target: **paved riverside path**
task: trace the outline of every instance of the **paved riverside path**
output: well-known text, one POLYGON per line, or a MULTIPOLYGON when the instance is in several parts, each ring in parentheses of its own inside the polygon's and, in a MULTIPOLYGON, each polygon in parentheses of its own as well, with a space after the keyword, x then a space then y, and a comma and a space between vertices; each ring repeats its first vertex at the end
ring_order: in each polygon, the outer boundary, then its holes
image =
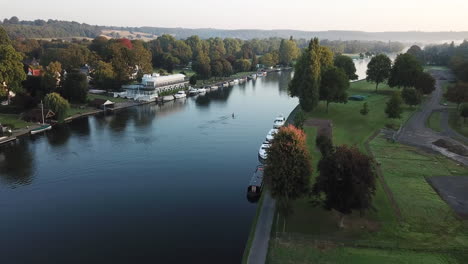
MULTIPOLYGON (((452 138, 447 133, 440 133, 426 127, 426 122, 434 110, 435 111, 446 111, 446 108, 440 105, 440 102, 443 94, 442 87, 443 82, 439 81, 440 77, 444 77, 445 79, 450 78, 447 74, 442 71, 432 71, 431 73, 436 80, 436 88, 429 99, 425 102, 420 110, 414 113, 412 117, 408 120, 396 138, 398 142, 439 152, 444 155, 468 166, 468 158, 448 151, 446 149, 438 147, 432 144, 435 141, 439 139, 443 139, 458 145, 462 145, 464 144, 452 138)), ((443 129, 448 126, 442 125, 443 129)))
POLYGON ((263 264, 266 262, 266 258, 268 250, 269 243, 271 230, 272 225, 275 211, 275 200, 271 196, 268 191, 264 194, 265 196, 262 205, 260 215, 257 221, 256 226, 254 237, 251 246, 247 262, 249 264, 263 264))

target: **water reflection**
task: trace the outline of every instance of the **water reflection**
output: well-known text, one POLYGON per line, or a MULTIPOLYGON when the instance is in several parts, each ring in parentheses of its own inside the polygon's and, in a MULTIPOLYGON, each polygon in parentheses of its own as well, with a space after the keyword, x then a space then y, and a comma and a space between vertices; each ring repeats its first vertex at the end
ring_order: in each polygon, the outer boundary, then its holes
POLYGON ((232 93, 233 87, 231 86, 229 87, 221 87, 216 90, 212 91, 209 92, 205 94, 201 94, 195 97, 196 106, 207 107, 213 102, 226 103, 229 98, 230 94, 232 93))
POLYGON ((0 179, 11 187, 15 187, 17 185, 29 185, 32 181, 32 177, 34 169, 34 160, 33 153, 29 147, 27 139, 20 139, 12 143, 4 145, 0 147, 0 179))
POLYGON ((71 130, 68 124, 58 124, 53 127, 53 130, 47 132, 45 135, 50 146, 54 147, 58 147, 64 145, 69 139, 71 135, 71 130))

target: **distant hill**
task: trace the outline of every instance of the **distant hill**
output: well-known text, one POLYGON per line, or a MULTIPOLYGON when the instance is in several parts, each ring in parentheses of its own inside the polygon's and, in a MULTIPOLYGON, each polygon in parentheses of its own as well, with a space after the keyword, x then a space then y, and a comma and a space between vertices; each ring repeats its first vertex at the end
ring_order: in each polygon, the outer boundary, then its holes
POLYGON ((14 17, 9 19, 4 19, 2 25, 6 30, 11 38, 25 37, 26 38, 57 38, 86 37, 93 38, 102 34, 111 37, 124 37, 128 35, 135 39, 140 38, 146 40, 165 34, 170 34, 181 40, 193 35, 197 35, 204 39, 214 37, 226 38, 227 37, 245 39, 278 37, 283 38, 288 38, 292 36, 297 39, 309 39, 315 37, 322 39, 335 40, 369 40, 388 41, 413 42, 437 42, 468 39, 468 31, 458 32, 422 32, 418 31, 404 32, 375 32, 353 31, 311 31, 289 30, 267 30, 247 29, 231 30, 207 28, 196 29, 182 28, 140 27, 115 27, 95 26, 82 23, 65 21, 51 20, 20 21, 18 18, 14 17), (116 34, 119 32, 125 32, 125 34, 116 34))
POLYGON ((219 37, 224 38, 228 37, 244 39, 263 38, 277 37, 284 38, 288 38, 292 36, 297 39, 303 38, 308 39, 315 37, 322 39, 337 40, 369 40, 388 41, 413 42, 436 42, 468 39, 468 31, 458 32, 422 32, 418 31, 402 32, 375 32, 353 31, 310 31, 288 30, 262 30, 250 29, 228 30, 208 28, 197 29, 179 28, 142 27, 133 28, 119 27, 110 27, 110 29, 115 29, 137 31, 155 35, 169 34, 173 35, 177 38, 183 39, 193 35, 197 35, 201 38, 219 37))

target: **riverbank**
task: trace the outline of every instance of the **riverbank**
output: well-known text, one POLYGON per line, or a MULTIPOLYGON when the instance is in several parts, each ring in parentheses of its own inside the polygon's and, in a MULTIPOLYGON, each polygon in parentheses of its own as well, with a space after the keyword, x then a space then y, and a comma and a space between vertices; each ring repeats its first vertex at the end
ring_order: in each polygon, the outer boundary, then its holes
MULTIPOLYGON (((386 126, 404 124, 417 109, 404 108, 403 118, 396 122, 387 118, 384 113, 385 103, 393 91, 386 84, 379 87, 379 92, 374 92, 373 84, 365 82, 351 83, 349 94, 363 94, 368 96, 366 100, 371 111, 366 117, 359 113, 363 102, 350 101, 346 104, 331 104, 328 114, 322 102, 312 113, 307 113, 307 118, 326 119, 333 121, 333 139, 335 144, 355 145, 364 151, 374 155, 382 171, 373 202, 373 206, 377 209, 360 216, 357 212, 347 217, 344 230, 338 227, 339 216, 335 213, 312 205, 307 197, 294 202, 293 208, 294 214, 287 218, 285 232, 273 232, 274 238, 270 243, 267 263, 312 263, 323 261, 337 263, 388 262, 389 253, 394 252, 393 262, 423 263, 418 262, 420 258, 427 263, 434 263, 443 258, 451 261, 443 263, 462 263, 463 255, 461 250, 467 243, 466 232, 463 228, 467 221, 457 220, 452 211, 426 181, 426 177, 437 175, 466 175, 466 169, 452 161, 439 155, 428 154, 413 148, 394 143, 386 135, 379 133, 375 140, 371 137, 386 126), (395 205, 402 211, 400 218, 395 205), (370 148, 365 148, 368 141, 370 148), (444 245, 439 245, 442 238, 444 245), (386 186, 382 183, 385 179, 386 186), (451 232, 445 230, 457 230, 451 232)), ((317 131, 305 126, 309 150, 312 154, 314 169, 321 155, 316 149, 314 137, 317 131)), ((282 226, 285 221, 280 217, 273 224, 282 226)), ((316 174, 311 176, 313 182, 316 174)))

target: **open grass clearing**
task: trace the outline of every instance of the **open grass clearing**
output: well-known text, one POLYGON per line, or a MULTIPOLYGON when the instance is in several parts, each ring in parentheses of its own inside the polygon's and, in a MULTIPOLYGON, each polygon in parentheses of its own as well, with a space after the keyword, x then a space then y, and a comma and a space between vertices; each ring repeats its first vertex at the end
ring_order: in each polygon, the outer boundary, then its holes
MULTIPOLYGON (((402 222, 398 222, 390 202, 379 180, 373 204, 377 211, 371 211, 362 217, 357 213, 346 217, 344 229, 338 228, 338 217, 336 213, 327 211, 313 205, 307 197, 295 202, 293 206, 294 214, 286 220, 286 232, 299 236, 299 240, 288 241, 285 247, 270 242, 269 263, 339 263, 339 257, 345 254, 346 263, 463 263, 448 253, 454 251, 456 256, 464 249, 468 248, 468 225, 466 221, 459 220, 450 208, 426 181, 425 177, 436 175, 444 176, 455 175, 468 175, 468 170, 452 161, 441 156, 421 152, 414 148, 392 143, 381 137, 378 137, 371 142, 371 149, 382 169, 386 183, 390 188, 402 213, 402 222), (313 241, 317 240, 352 241, 354 246, 379 246, 383 248, 369 250, 376 253, 370 256, 364 250, 340 246, 333 250, 316 252, 310 248, 305 250, 299 241, 313 241), (385 261, 386 252, 397 252, 401 258, 385 261), (422 250, 428 252, 443 252, 441 253, 416 253, 422 250), (428 256, 428 259, 420 258, 421 255, 428 256)), ((349 91, 349 95, 357 94, 366 95, 370 111, 367 116, 362 116, 359 112, 364 102, 351 101, 346 104, 331 104, 328 115, 322 102, 314 112, 308 114, 309 118, 329 119, 333 121, 333 143, 355 145, 365 152, 364 143, 374 132, 390 123, 398 126, 407 120, 415 109, 406 108, 401 120, 389 120, 384 113, 385 104, 393 90, 383 84, 376 94, 373 84, 364 81, 353 83, 349 91)), ((315 170, 320 155, 315 147, 316 130, 306 127, 307 143, 313 157, 312 161, 315 170)), ((285 220, 280 217, 274 222, 274 231, 281 231, 285 220)), ((316 173, 312 177, 313 182, 316 173)))
POLYGON ((18 129, 25 128, 25 127, 33 125, 34 123, 27 122, 21 119, 19 114, 0 114, 0 124, 2 124, 2 126, 6 126, 11 128, 12 129, 18 129))
POLYGON ((442 131, 441 124, 441 117, 442 113, 439 111, 434 111, 430 116, 427 121, 427 127, 437 132, 441 132, 442 131))

